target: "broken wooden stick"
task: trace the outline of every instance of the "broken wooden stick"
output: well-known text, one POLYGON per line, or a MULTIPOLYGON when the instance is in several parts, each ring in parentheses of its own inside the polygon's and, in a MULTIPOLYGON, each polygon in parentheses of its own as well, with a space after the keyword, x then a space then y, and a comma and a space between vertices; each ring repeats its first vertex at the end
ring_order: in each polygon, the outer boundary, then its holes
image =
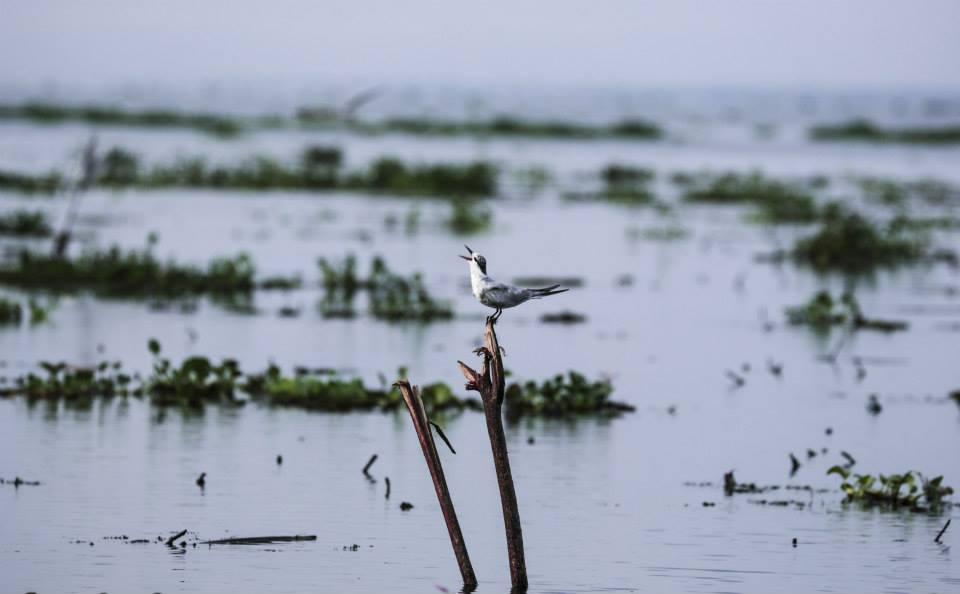
POLYGON ((419 388, 404 380, 398 380, 394 385, 400 390, 412 419, 437 495, 465 587, 469 589, 477 586, 477 581, 452 501, 430 427, 420 394, 419 388))
POLYGON ((466 388, 480 393, 483 405, 499 487, 506 534, 512 585, 513 591, 525 591, 528 585, 521 526, 515 489, 512 477, 502 419, 502 405, 505 393, 505 378, 501 355, 501 349, 494 330, 494 320, 488 317, 485 334, 485 346, 474 351, 483 358, 480 371, 476 372, 461 361, 457 361, 461 371, 467 380, 466 388))

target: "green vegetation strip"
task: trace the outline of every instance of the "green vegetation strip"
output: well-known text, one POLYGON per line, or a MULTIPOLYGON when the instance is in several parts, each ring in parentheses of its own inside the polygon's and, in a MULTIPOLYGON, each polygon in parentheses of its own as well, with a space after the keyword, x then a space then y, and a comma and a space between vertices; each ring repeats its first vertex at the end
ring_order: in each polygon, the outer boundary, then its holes
POLYGON ((939 144, 960 143, 960 125, 901 127, 883 127, 867 120, 860 119, 834 125, 824 125, 813 127, 810 131, 810 136, 813 140, 822 141, 851 141, 881 143, 939 144))
MULTIPOLYGON (((1 384, 0 396, 23 396, 32 401, 63 401, 80 406, 89 405, 96 398, 129 397, 147 397, 156 406, 201 409, 207 404, 242 405, 247 401, 238 397, 246 393, 251 400, 272 406, 292 407, 316 411, 339 412, 362 410, 400 411, 405 405, 398 390, 366 387, 360 379, 342 377, 334 371, 323 369, 298 369, 294 375, 284 375, 278 366, 271 365, 262 373, 244 373, 235 359, 226 359, 216 364, 206 357, 192 356, 176 365, 161 355, 161 345, 152 338, 147 345, 154 358, 153 371, 145 378, 123 371, 121 364, 105 362, 93 367, 71 367, 64 363, 41 362, 42 374, 30 373, 1 384)), ((606 381, 590 382, 574 371, 565 376, 558 376, 539 385, 534 382, 509 385, 506 396, 508 414, 515 416, 576 416, 588 414, 614 415, 633 410, 631 406, 610 400, 612 386, 606 381)), ((444 411, 481 410, 480 402, 474 398, 456 396, 447 384, 435 383, 422 387, 422 397, 428 413, 444 411)))
POLYGON ((250 117, 235 115, 184 112, 168 109, 132 110, 106 105, 65 105, 46 102, 28 102, 19 104, 0 105, 0 119, 28 121, 47 124, 70 122, 83 122, 91 124, 153 128, 185 128, 222 137, 232 137, 242 133, 260 129, 313 128, 351 131, 362 134, 396 133, 423 136, 492 136, 579 139, 612 138, 635 140, 652 140, 661 138, 664 132, 655 124, 641 119, 625 119, 610 124, 596 125, 560 120, 531 120, 508 116, 500 116, 478 120, 455 120, 420 117, 398 117, 375 121, 366 121, 344 116, 334 111, 302 109, 292 118, 279 115, 266 115, 250 117))

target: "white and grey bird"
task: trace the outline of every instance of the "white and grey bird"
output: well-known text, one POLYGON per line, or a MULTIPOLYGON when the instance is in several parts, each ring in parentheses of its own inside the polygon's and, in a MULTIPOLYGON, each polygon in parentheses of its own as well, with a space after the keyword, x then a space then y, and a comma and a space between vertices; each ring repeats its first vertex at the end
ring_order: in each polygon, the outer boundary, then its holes
POLYGON ((496 310, 492 317, 493 321, 498 320, 504 309, 514 307, 530 300, 558 294, 570 290, 565 288, 561 290, 558 285, 541 288, 525 288, 507 284, 496 281, 487 274, 487 263, 484 256, 465 245, 470 256, 459 255, 469 262, 472 292, 480 303, 496 310))

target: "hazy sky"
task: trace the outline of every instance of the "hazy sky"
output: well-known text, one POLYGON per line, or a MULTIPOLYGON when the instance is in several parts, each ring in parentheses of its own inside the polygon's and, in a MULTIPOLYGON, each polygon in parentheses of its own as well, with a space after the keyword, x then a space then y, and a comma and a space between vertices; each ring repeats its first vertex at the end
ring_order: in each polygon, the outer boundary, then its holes
POLYGON ((721 0, 613 1, 443 1, 383 0, 314 1, 91 0, 0 0, 0 80, 32 84, 48 80, 97 83, 159 80, 164 82, 270 78, 318 81, 354 80, 470 83, 511 82, 648 86, 771 86, 960 88, 960 0, 895 2, 876 0, 725 1, 721 0))

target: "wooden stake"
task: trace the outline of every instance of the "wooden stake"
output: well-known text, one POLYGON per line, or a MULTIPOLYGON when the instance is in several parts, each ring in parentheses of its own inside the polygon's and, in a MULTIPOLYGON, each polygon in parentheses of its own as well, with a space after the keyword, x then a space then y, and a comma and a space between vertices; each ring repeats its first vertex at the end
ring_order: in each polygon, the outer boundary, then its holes
POLYGON ((499 486, 506 536, 513 591, 525 591, 528 587, 521 525, 516 494, 512 477, 502 419, 502 405, 505 393, 505 377, 502 363, 501 350, 494 329, 494 320, 488 317, 485 334, 485 345, 475 352, 483 358, 480 373, 475 371, 459 360, 458 363, 461 371, 467 380, 466 389, 480 392, 499 486))
POLYGON ((472 589, 478 584, 456 514, 437 451, 418 387, 412 387, 406 380, 398 380, 394 385, 400 390, 412 419, 434 485, 463 581, 465 589, 472 589))

